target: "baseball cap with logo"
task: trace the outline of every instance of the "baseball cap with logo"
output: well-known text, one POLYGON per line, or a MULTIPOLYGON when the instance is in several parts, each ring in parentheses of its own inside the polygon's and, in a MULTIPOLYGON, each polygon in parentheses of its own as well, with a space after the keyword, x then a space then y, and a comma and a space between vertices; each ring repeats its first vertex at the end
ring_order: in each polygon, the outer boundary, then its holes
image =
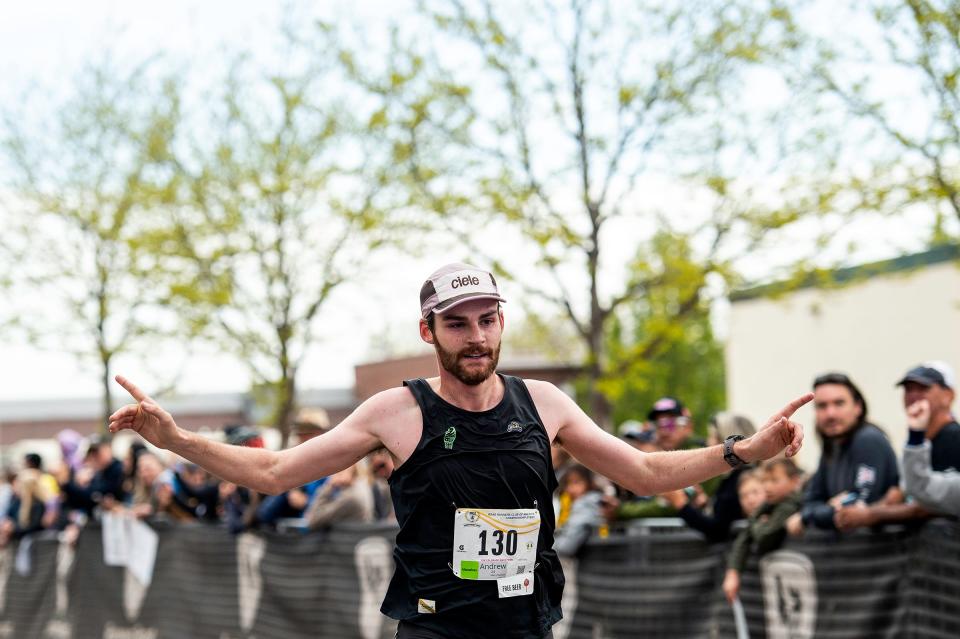
POLYGON ((950 389, 955 389, 956 385, 954 370, 946 362, 938 361, 928 361, 910 369, 896 385, 903 385, 909 382, 914 382, 928 387, 935 384, 950 389))
POLYGON ((657 400, 651 409, 648 413, 648 419, 653 420, 660 415, 670 415, 679 416, 683 415, 684 407, 681 401, 673 397, 664 397, 657 400))
POLYGON ((477 299, 489 299, 506 302, 500 295, 496 280, 490 272, 465 263, 451 263, 442 267, 431 274, 421 288, 420 297, 422 319, 427 319, 431 313, 441 314, 466 301, 477 299))

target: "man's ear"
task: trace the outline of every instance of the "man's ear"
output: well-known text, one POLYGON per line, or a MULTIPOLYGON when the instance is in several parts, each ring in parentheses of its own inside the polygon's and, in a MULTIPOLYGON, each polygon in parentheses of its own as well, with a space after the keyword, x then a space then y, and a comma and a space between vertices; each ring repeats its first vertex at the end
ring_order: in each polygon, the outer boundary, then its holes
POLYGON ((434 344, 434 336, 426 320, 420 319, 419 326, 420 336, 423 341, 429 344, 434 344))

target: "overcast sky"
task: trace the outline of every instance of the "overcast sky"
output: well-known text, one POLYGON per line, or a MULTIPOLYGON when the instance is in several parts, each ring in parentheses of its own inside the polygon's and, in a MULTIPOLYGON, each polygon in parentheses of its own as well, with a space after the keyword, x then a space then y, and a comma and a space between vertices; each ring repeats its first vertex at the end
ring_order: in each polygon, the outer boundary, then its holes
MULTIPOLYGON (((112 51, 137 55, 163 50, 180 59, 211 60, 224 46, 268 49, 284 9, 281 3, 228 0, 174 1, 159 3, 100 0, 38 0, 27 3, 5 2, 0 17, 0 100, 13 100, 28 83, 36 81, 44 85, 69 80, 63 74, 82 60, 102 50, 105 38, 115 42, 112 51)), ((404 350, 416 349, 417 293, 424 278, 435 266, 466 257, 455 247, 440 247, 426 258, 381 254, 369 265, 371 274, 359 274, 358 285, 342 290, 323 314, 323 342, 317 347, 302 374, 301 387, 350 386, 353 380, 353 365, 371 359, 371 339, 384 334, 404 350)), ((23 345, 0 344, 0 400, 46 397, 95 396, 99 391, 96 371, 79 369, 71 358, 23 345)), ((146 363, 139 357, 120 357, 115 370, 147 385, 179 373, 179 389, 188 392, 244 390, 248 381, 241 366, 201 351, 157 354, 146 363)), ((917 244, 916 228, 906 225, 900 230, 868 225, 856 231, 857 236, 876 234, 877 239, 861 248, 863 259, 880 259, 917 244)), ((397 3, 364 1, 356 4, 370 15, 383 15, 386 10, 396 10, 397 3)), ((343 11, 343 3, 321 2, 310 5, 315 14, 330 18, 336 7, 343 11)), ((621 252, 625 259, 633 243, 626 243, 621 252)), ((505 295, 511 297, 508 284, 505 295)))

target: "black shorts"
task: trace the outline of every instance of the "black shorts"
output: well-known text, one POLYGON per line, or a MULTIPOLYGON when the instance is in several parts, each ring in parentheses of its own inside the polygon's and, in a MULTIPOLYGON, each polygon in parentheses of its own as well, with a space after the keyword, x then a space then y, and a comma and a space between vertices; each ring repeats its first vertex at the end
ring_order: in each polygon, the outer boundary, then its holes
MULTIPOLYGON (((418 627, 403 621, 400 621, 395 639, 456 639, 418 627)), ((552 631, 540 639, 553 639, 552 631)))

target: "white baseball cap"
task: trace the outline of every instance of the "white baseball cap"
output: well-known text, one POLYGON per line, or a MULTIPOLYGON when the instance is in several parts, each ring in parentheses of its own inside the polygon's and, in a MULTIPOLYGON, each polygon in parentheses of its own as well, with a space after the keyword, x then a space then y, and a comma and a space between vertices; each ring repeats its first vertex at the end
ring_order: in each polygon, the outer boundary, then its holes
POLYGON ((490 272, 465 263, 452 263, 439 268, 430 275, 421 288, 420 297, 422 319, 427 319, 431 313, 441 314, 466 301, 477 299, 490 299, 502 302, 506 301, 500 294, 495 278, 490 272))

